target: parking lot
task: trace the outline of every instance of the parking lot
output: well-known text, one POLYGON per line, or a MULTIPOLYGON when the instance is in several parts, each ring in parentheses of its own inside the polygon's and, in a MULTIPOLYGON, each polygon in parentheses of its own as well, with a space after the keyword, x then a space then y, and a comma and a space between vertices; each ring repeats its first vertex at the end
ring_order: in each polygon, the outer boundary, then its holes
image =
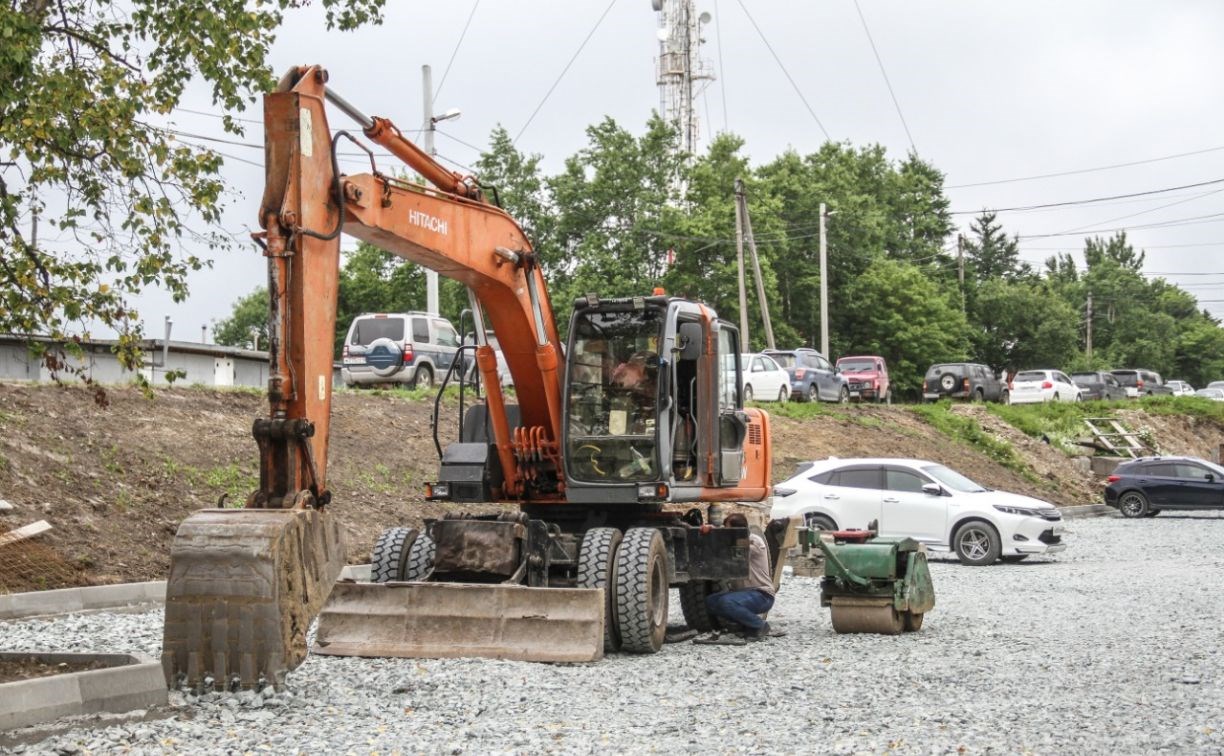
MULTIPOLYGON (((903 752, 1214 752, 1224 751, 1224 654, 1219 647, 1224 601, 1220 586, 1224 568, 1224 519, 1210 513, 1132 521, 1113 517, 1068 521, 1068 550, 1056 557, 983 568, 965 568, 946 554, 932 559, 937 603, 919 634, 836 636, 820 603, 817 579, 788 578, 770 620, 788 635, 744 647, 667 645, 658 656, 614 656, 594 665, 564 666, 480 660, 368 660, 313 657, 290 677, 290 691, 280 694, 210 694, 200 701, 172 695, 176 706, 169 718, 68 733, 18 748, 26 751, 195 750, 356 753, 423 752, 903 752)), ((160 650, 161 613, 105 614, 0 625, 0 649, 160 650)))

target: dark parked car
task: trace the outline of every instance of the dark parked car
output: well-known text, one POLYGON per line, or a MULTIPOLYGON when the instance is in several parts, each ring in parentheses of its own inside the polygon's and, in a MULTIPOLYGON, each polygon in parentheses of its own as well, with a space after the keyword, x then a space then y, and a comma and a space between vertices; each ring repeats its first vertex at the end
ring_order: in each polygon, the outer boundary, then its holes
POLYGON ((1107 479, 1108 483, 1104 493, 1105 503, 1119 510, 1127 518, 1152 517, 1164 510, 1181 510, 1224 509, 1224 467, 1194 457, 1147 457, 1121 463, 1107 479))
POLYGON ((923 401, 934 401, 945 397, 981 401, 995 401, 1006 402, 1009 396, 1007 386, 985 365, 973 363, 940 363, 929 367, 923 382, 923 401))
POLYGON ((1125 389, 1119 382, 1116 376, 1107 372, 1080 372, 1071 374, 1072 381, 1083 389, 1082 396, 1083 400, 1107 400, 1126 399, 1128 395, 1125 389))
POLYGON ((765 350, 763 353, 773 358, 790 375, 791 398, 798 401, 813 401, 848 402, 850 395, 847 378, 836 368, 817 350, 802 347, 789 350, 765 350))
POLYGON ((1128 397, 1134 398, 1157 395, 1173 395, 1173 389, 1165 385, 1161 376, 1153 371, 1144 369, 1118 369, 1110 371, 1118 380, 1121 385, 1126 389, 1128 397))

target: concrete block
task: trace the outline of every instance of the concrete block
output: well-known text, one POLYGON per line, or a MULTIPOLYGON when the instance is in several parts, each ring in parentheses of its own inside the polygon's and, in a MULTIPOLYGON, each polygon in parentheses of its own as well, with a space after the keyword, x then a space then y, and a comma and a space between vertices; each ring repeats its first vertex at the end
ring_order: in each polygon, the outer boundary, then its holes
POLYGON ((346 565, 341 571, 338 580, 350 580, 358 582, 369 582, 371 578, 371 564, 358 564, 356 565, 346 565))
POLYGON ((0 512, 13 511, 14 507, 11 503, 5 500, 0 499, 0 512))
POLYGON ((102 668, 0 684, 0 732, 48 722, 64 717, 103 712, 120 713, 167 704, 168 695, 160 664, 147 656, 135 654, 45 653, 41 652, 0 652, 0 660, 34 658, 47 664, 99 662, 106 665, 102 668))
POLYGON ((119 609, 165 603, 165 581, 151 581, 149 582, 72 588, 13 594, 0 596, 0 620, 119 609))
POLYGON ((1119 464, 1131 458, 1126 457, 1091 457, 1091 471, 1096 475, 1104 477, 1112 474, 1119 464))

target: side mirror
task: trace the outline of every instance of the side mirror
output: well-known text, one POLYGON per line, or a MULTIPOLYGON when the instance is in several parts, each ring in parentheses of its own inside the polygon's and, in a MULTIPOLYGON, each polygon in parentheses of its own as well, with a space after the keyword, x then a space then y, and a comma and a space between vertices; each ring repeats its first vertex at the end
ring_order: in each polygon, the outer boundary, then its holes
POLYGON ((696 322, 684 322, 679 324, 677 338, 680 360, 696 360, 702 355, 703 336, 701 324, 696 322))
POLYGON ((943 489, 938 483, 927 483, 922 486, 923 493, 934 496, 939 496, 943 495, 943 489))
POLYGON ((1210 473, 1206 473, 1204 476, 1205 480, 1209 482, 1214 482, 1215 478, 1214 474, 1210 473))

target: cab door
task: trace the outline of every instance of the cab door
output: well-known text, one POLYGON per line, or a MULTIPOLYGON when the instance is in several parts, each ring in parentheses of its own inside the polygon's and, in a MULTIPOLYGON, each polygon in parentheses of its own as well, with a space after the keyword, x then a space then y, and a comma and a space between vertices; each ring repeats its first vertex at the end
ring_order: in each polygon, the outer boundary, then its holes
POLYGON ((712 384, 718 388, 717 417, 717 451, 716 458, 719 468, 715 477, 720 486, 734 486, 744 478, 744 445, 748 430, 748 419, 742 408, 742 387, 744 382, 741 370, 740 347, 738 329, 724 321, 717 321, 715 325, 717 332, 717 354, 713 356, 717 373, 712 384))

